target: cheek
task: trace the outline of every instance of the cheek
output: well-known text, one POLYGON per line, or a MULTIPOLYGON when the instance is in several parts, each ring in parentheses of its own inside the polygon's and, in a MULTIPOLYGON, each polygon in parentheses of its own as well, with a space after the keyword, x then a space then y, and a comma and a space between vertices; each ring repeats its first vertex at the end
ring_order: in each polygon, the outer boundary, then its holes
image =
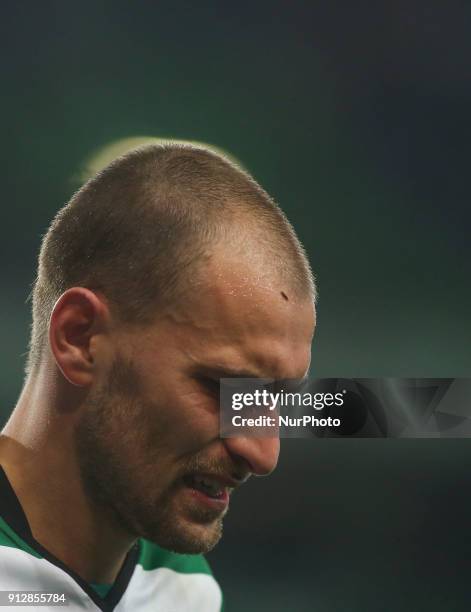
POLYGON ((209 408, 210 400, 195 396, 175 394, 171 402, 163 398, 157 402, 134 400, 126 404, 122 403, 112 419, 112 425, 104 432, 115 454, 127 457, 130 462, 143 466, 167 465, 167 468, 198 453, 219 436, 219 420, 217 411, 209 408))
POLYGON ((197 452, 219 436, 219 404, 217 398, 206 393, 197 381, 184 372, 184 364, 178 362, 170 350, 167 360, 161 363, 155 359, 142 359, 137 369, 139 373, 139 399, 139 408, 129 424, 146 437, 146 447, 163 449, 168 454, 179 457, 197 452))
POLYGON ((217 400, 203 393, 187 387, 178 389, 161 389, 161 399, 155 407, 154 411, 155 425, 160 430, 161 438, 165 440, 168 445, 180 454, 195 453, 219 436, 219 408, 217 400))

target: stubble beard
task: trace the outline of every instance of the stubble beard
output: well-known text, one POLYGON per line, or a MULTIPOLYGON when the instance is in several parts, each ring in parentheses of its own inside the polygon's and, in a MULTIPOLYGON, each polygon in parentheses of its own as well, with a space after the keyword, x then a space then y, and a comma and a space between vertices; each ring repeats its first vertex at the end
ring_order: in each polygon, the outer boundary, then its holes
MULTIPOLYGON (((182 514, 178 501, 180 481, 175 482, 161 490, 155 491, 153 487, 154 477, 147 479, 152 485, 146 484, 145 472, 149 473, 149 467, 127 462, 128 457, 134 457, 133 451, 140 445, 144 448, 148 445, 148 430, 145 426, 149 414, 154 414, 158 407, 154 405, 149 406, 140 399, 137 373, 133 365, 119 357, 112 368, 108 380, 103 387, 90 394, 83 416, 78 425, 75 438, 77 459, 85 493, 94 506, 109 520, 133 539, 141 537, 151 541, 166 549, 188 554, 206 553, 214 547, 222 536, 222 514, 216 516, 195 505, 182 514)), ((198 458, 192 458, 182 470, 189 473, 200 466, 198 458)), ((152 465, 158 465, 158 450, 152 441, 152 455, 156 458, 152 465)))

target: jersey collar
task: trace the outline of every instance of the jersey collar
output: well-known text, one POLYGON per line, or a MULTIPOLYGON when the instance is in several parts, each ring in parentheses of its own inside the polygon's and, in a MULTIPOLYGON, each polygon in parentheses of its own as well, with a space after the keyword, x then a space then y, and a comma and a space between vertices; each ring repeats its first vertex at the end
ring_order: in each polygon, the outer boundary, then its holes
POLYGON ((66 573, 79 585, 103 612, 111 612, 120 600, 127 588, 140 554, 140 544, 139 539, 129 551, 121 569, 112 587, 103 600, 92 587, 75 572, 68 567, 34 539, 24 511, 2 466, 0 466, 0 515, 10 527, 24 542, 48 561, 66 573))

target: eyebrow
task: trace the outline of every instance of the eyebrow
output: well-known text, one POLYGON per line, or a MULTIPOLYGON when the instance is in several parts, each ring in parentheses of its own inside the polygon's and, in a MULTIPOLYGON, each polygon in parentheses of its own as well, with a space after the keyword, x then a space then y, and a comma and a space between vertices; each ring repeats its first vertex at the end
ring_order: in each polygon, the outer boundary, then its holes
POLYGON ((261 378, 260 373, 253 370, 247 369, 242 369, 232 368, 224 366, 214 366, 204 365, 200 368, 205 372, 216 378, 261 378))
POLYGON ((296 380, 298 384, 302 384, 306 383, 309 377, 307 372, 302 378, 288 378, 278 379, 266 376, 261 376, 260 373, 253 370, 232 368, 225 366, 218 366, 202 365, 201 370, 212 377, 221 379, 224 378, 244 378, 259 379, 282 380, 296 380))

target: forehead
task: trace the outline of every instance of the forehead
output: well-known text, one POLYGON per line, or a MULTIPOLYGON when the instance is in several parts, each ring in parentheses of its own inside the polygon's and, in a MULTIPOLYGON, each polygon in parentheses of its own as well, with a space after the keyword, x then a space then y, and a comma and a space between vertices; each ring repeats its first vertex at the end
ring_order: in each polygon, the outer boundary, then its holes
POLYGON ((277 279, 277 275, 266 273, 263 267, 251 260, 235 259, 227 257, 210 260, 201 274, 190 283, 183 299, 166 311, 157 323, 157 327, 170 333, 174 344, 195 364, 213 365, 222 368, 246 370, 250 368, 254 375, 282 378, 301 378, 309 366, 310 349, 315 322, 314 306, 309 299, 298 300, 288 286, 277 279))

